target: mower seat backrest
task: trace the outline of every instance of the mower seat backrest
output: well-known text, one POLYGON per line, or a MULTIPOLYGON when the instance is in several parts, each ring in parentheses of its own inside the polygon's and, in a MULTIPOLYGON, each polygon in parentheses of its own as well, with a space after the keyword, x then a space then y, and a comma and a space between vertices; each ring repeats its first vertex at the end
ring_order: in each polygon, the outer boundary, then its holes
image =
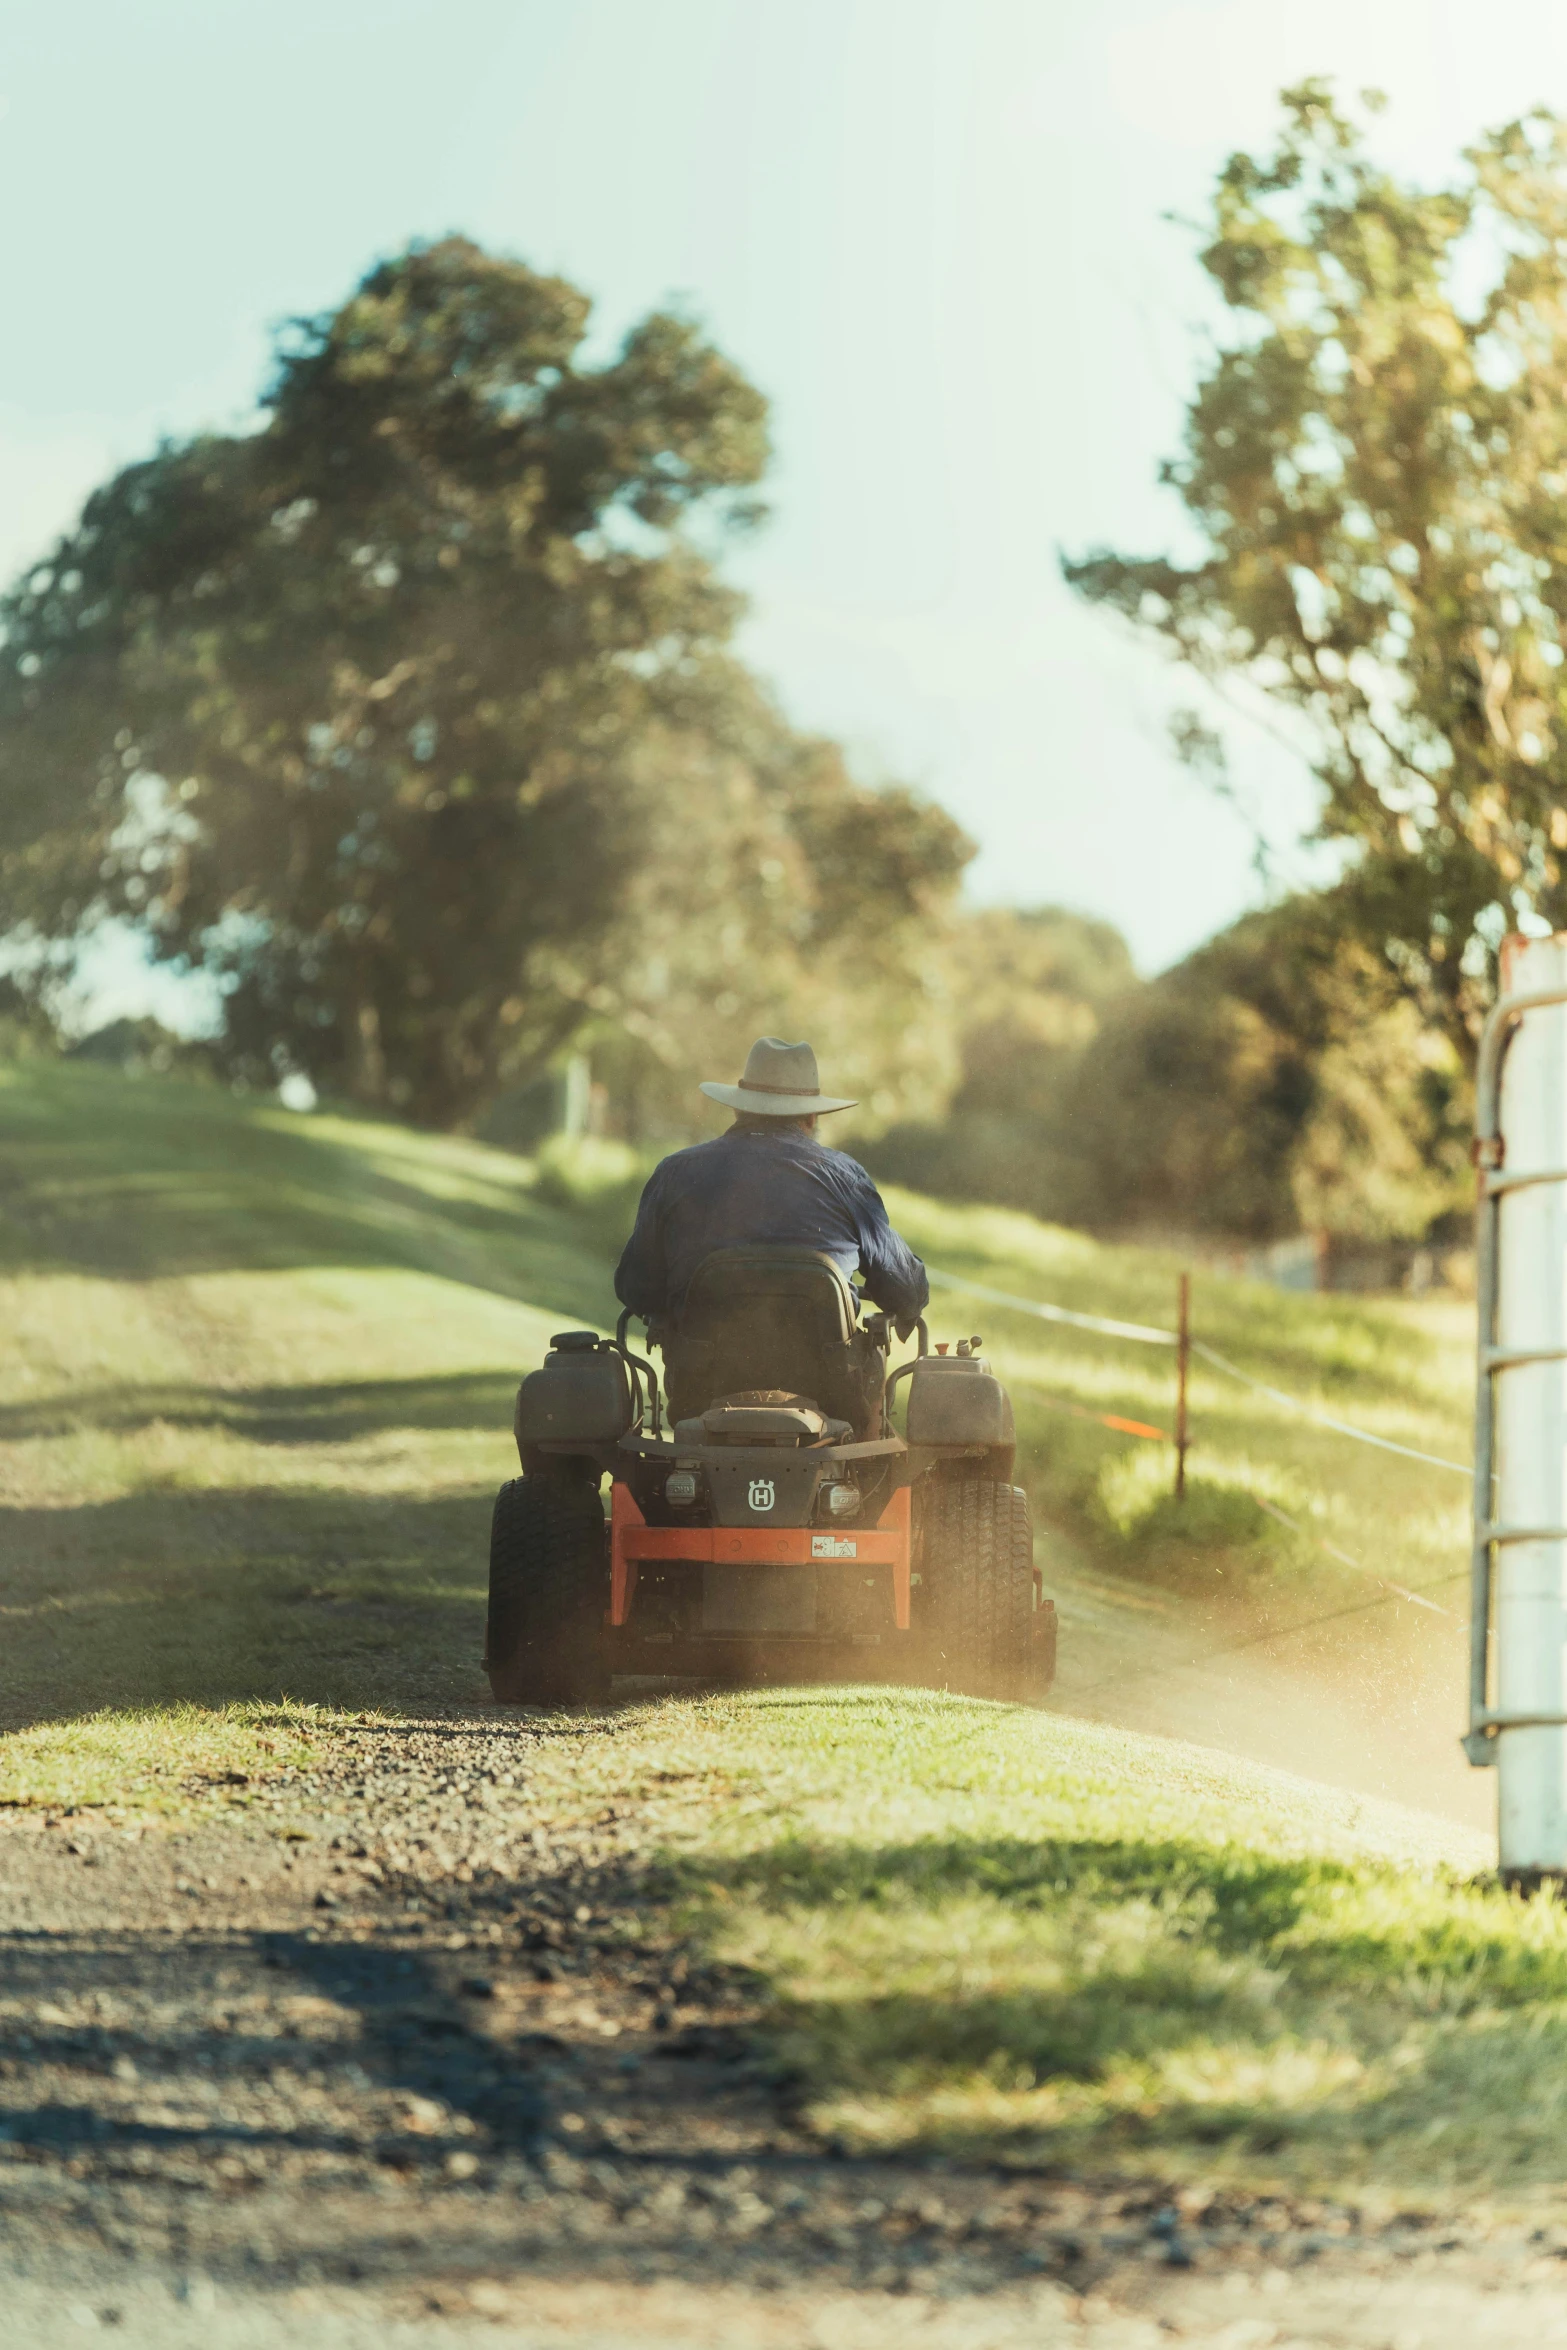
POLYGON ((701 1262, 689 1285, 681 1316, 682 1331, 690 1338, 708 1340, 739 1325, 777 1331, 818 1346, 848 1344, 855 1328, 855 1305, 849 1282, 834 1260, 825 1253, 802 1248, 756 1245, 713 1252, 701 1262))
POLYGON ((682 1388, 705 1387, 698 1408, 748 1390, 781 1389, 831 1409, 834 1395, 855 1355, 855 1303, 848 1279, 828 1254, 803 1248, 755 1245, 716 1251, 703 1260, 692 1278, 679 1319, 678 1337, 665 1354, 677 1353, 683 1367, 682 1388))

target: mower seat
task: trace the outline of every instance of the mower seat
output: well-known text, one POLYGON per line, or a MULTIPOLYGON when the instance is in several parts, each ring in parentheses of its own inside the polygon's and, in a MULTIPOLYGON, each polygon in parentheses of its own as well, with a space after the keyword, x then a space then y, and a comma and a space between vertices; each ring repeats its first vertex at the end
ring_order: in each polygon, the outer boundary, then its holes
POLYGON ((781 1445, 794 1446, 846 1441, 853 1433, 847 1422, 827 1418, 810 1400, 779 1390, 765 1390, 722 1398, 698 1418, 677 1422, 674 1433, 677 1444, 781 1445))
POLYGON ((843 1419, 853 1428, 879 1421, 883 1363, 868 1335, 857 1328, 855 1295, 839 1265, 825 1252, 779 1245, 752 1245, 713 1252, 698 1265, 675 1323, 661 1333, 673 1420, 677 1423, 765 1390, 814 1407, 821 1419, 843 1419))

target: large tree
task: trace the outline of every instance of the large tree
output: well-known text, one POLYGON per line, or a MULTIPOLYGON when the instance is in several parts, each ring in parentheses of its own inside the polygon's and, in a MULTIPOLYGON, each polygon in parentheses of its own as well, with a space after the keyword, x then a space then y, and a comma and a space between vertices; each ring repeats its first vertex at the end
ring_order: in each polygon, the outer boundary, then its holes
POLYGON ((683 1138, 716 1114, 695 1092, 700 1077, 736 1076, 759 1029, 813 1038, 830 1088, 860 1097, 850 1124, 858 1131, 944 1106, 957 1068, 946 969, 951 900, 971 846, 945 811, 894 785, 873 788, 852 779, 837 745, 790 729, 766 694, 737 665, 712 662, 691 675, 670 727, 643 745, 651 768, 671 781, 647 800, 638 869, 625 888, 623 919, 610 957, 564 945, 550 956, 546 977, 559 999, 588 1009, 579 1041, 611 1093, 615 1128, 640 1141, 683 1138))
POLYGON ((1203 264, 1234 324, 1191 400, 1183 453, 1164 467, 1202 542, 1194 562, 1096 552, 1064 567, 1075 587, 1164 639, 1203 679, 1274 706, 1322 784, 1322 831, 1359 852, 1354 884, 1338 901, 1465 1054, 1491 984, 1499 935, 1517 922, 1567 925, 1567 321, 1567 128, 1542 112, 1479 139, 1454 186, 1421 190, 1381 169, 1323 82, 1285 92, 1283 130, 1270 156, 1233 155, 1219 175, 1203 264))
MULTIPOLYGON (((763 398, 685 319, 648 317, 602 365, 583 362, 589 303, 571 286, 453 238, 377 266, 342 307, 285 333, 257 432, 167 446, 96 493, 75 530, 6 599, 0 678, 0 930, 66 944, 105 913, 136 921, 159 952, 216 973, 226 995, 225 1056, 259 1077, 299 1066, 324 1083, 441 1125, 469 1120, 502 1078, 534 1068, 587 1021, 642 1017, 661 973, 728 960, 743 978, 845 934, 843 853, 896 858, 909 812, 835 777, 811 824, 800 822, 813 758, 722 650, 739 607, 713 568, 722 531, 748 522, 767 449, 763 398)), ((949 887, 965 852, 953 826, 915 825, 925 862, 900 920, 949 887)))
POLYGON ((1149 984, 1129 990, 1107 1009, 1098 1038, 1074 1062, 1057 1089, 1057 1211, 1096 1228, 1210 1232, 1265 1242, 1305 1230, 1350 1240, 1422 1240, 1436 1221, 1468 1202, 1466 1090, 1452 1043, 1421 1020, 1385 958, 1354 935, 1358 918, 1339 892, 1325 890, 1247 916, 1149 984))

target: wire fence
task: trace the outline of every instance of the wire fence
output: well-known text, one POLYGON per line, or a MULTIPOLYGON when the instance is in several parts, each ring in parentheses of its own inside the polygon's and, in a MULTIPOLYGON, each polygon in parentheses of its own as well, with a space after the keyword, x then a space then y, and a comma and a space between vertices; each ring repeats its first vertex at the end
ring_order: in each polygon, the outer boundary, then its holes
POLYGON ((1230 1378, 1334 1432, 1379 1449, 1427 1465, 1448 1470, 1472 1479, 1473 1467, 1400 1444, 1340 1420, 1246 1373, 1205 1342, 1192 1340, 1192 1352, 1230 1378))
MULTIPOLYGON (((1472 1466, 1406 1446, 1323 1412, 1320 1408, 1251 1376, 1206 1342, 1191 1338, 1190 1351, 1223 1375, 1338 1434, 1423 1464, 1441 1468, 1472 1478, 1472 1466)), ((1180 1341, 1178 1332, 1075 1312, 1049 1302, 1025 1299, 949 1273, 931 1271, 928 1276, 934 1285, 962 1291, 1015 1312, 1113 1337, 1173 1347, 1180 1341)))
POLYGON ((1175 1346, 1178 1334, 1160 1329, 1086 1314, 1046 1302, 1019 1298, 962 1277, 927 1269, 930 1282, 937 1287, 960 1289, 983 1300, 1050 1322, 1138 1342, 1175 1346))
MULTIPOLYGON (((1297 1633, 1398 1599, 1455 1621, 1454 1612, 1430 1597, 1429 1592, 1399 1584, 1379 1575, 1272 1502, 1253 1492, 1251 1498, 1262 1512, 1351 1571, 1376 1583, 1383 1597, 1325 1611, 1291 1625, 1222 1644, 1205 1654, 1216 1656, 1297 1633)), ((1472 1466, 1394 1441, 1346 1421, 1247 1372, 1205 1341, 1187 1338, 1190 1354, 1224 1377, 1339 1436, 1423 1465, 1473 1478, 1472 1466)), ((932 1285, 966 1294, 1033 1319, 1135 1343, 1181 1348, 1182 1332, 1088 1314, 1047 1301, 1025 1298, 955 1274, 929 1270, 932 1285)), ((1168 1431, 1117 1415, 1097 1412, 1059 1398, 1041 1398, 1047 1406, 1139 1438, 1175 1442, 1168 1431)), ((1441 1588, 1460 1578, 1461 1572, 1442 1577, 1431 1588, 1441 1588)))

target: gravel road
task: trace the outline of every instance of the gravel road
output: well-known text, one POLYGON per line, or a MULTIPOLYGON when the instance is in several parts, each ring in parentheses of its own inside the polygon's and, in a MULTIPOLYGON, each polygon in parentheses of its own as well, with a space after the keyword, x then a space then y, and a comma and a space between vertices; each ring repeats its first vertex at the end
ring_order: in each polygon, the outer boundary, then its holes
POLYGON ((652 1798, 584 1808, 563 1797, 573 1753, 615 1737, 615 1716, 567 1724, 476 1709, 323 1735, 311 1768, 189 1790, 196 1809, 173 1827, 19 1808, 0 1817, 0 2341, 46 2350, 99 2330, 145 2346, 567 2345, 918 2345, 951 2350, 1062 2343, 1131 2350, 1177 2338, 1241 2350, 1305 2343, 1388 2350, 1567 2340, 1567 2227, 1497 2226, 1206 2192, 1168 2203, 1146 2185, 837 2159, 801 2129, 756 2037, 750 1987, 683 1950, 661 1894, 652 1798))

